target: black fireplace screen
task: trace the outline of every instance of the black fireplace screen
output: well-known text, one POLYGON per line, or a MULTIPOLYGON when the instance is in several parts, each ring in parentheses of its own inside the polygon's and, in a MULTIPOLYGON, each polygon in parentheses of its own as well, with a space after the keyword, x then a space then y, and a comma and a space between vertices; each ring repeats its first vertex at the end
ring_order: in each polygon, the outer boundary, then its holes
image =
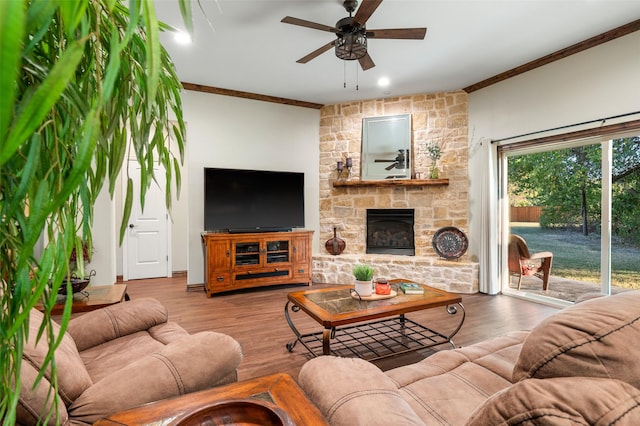
POLYGON ((414 209, 367 209, 367 230, 366 253, 377 254, 388 254, 415 255, 414 234, 414 209))

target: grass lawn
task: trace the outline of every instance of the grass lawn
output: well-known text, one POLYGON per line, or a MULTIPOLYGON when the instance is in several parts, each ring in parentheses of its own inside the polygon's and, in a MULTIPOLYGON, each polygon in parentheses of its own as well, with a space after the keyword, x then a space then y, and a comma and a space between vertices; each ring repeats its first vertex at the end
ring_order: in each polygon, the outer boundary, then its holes
MULTIPOLYGON (((549 229, 542 228, 535 224, 517 223, 511 227, 511 232, 519 235, 525 239, 531 252, 550 251, 554 254, 553 263, 551 274, 562 277, 582 281, 600 283, 600 234, 585 236, 577 231, 549 229)), ((640 248, 616 243, 612 244, 612 285, 628 288, 640 288, 640 248)))

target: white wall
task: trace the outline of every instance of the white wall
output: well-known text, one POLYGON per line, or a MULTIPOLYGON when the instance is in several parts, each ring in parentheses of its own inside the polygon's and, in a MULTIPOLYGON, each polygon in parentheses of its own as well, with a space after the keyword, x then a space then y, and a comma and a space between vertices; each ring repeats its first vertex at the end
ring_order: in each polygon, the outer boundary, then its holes
POLYGON ((477 140, 484 136, 498 139, 516 135, 638 110, 640 105, 640 31, 617 39, 469 94, 470 134, 477 140))
POLYGON ((108 183, 107 181, 98 196, 94 208, 94 222, 92 228, 93 248, 92 261, 86 267, 87 274, 92 270, 96 270, 96 274, 91 280, 91 285, 110 285, 116 283, 116 264, 115 260, 117 243, 116 228, 116 214, 115 205, 110 196, 108 189, 108 183))
MULTIPOLYGON (((478 142, 485 140, 499 139, 552 128, 636 111, 640 111, 640 32, 636 32, 480 90, 469 95, 470 181, 470 255, 480 257, 480 235, 483 224, 481 217, 482 198, 481 181, 472 177, 482 175, 482 169, 487 166, 478 142)), ((563 130, 555 133, 600 126, 599 122, 590 126, 563 130)), ((636 115, 622 121, 640 118, 636 115)))
POLYGON ((204 228, 203 201, 204 188, 203 167, 218 167, 305 172, 305 228, 315 230, 313 248, 316 253, 318 249, 319 209, 319 110, 189 91, 185 91, 182 96, 184 117, 187 124, 187 172, 183 178, 188 194, 188 229, 187 233, 188 271, 188 284, 204 283, 204 256, 200 236, 204 228))

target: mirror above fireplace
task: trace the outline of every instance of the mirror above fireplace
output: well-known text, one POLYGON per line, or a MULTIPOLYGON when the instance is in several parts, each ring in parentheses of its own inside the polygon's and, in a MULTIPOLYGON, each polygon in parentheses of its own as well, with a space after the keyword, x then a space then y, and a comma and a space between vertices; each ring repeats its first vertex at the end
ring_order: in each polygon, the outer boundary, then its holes
POLYGON ((362 145, 361 180, 411 179, 411 142, 412 138, 411 127, 411 114, 394 115, 364 118, 362 126, 362 145))

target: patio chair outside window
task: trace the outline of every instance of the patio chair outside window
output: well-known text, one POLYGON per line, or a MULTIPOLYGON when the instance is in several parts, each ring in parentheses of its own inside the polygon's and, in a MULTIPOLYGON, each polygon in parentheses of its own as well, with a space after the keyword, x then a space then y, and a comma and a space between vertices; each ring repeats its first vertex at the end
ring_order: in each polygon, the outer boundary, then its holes
POLYGON ((524 239, 517 235, 511 234, 509 238, 508 258, 509 270, 510 276, 518 276, 518 281, 517 288, 520 289, 523 276, 536 276, 542 280, 543 290, 547 290, 548 286, 548 281, 552 264, 553 257, 553 253, 548 251, 540 252, 531 254, 524 239))

